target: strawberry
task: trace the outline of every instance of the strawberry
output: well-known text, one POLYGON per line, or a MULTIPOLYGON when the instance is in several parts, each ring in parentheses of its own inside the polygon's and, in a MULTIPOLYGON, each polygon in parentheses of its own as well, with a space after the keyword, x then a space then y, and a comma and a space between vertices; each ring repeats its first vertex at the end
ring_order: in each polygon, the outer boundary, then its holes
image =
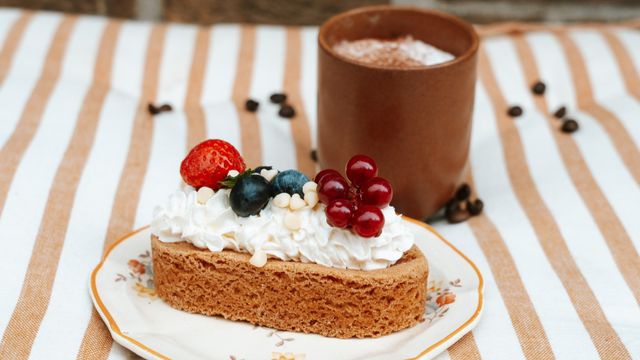
POLYGON ((224 140, 216 139, 209 139, 197 145, 192 149, 181 163, 180 172, 184 181, 197 189, 206 186, 216 190, 221 188, 220 182, 225 178, 230 170, 236 170, 241 173, 245 171, 245 164, 243 159, 237 149, 232 145, 224 140))

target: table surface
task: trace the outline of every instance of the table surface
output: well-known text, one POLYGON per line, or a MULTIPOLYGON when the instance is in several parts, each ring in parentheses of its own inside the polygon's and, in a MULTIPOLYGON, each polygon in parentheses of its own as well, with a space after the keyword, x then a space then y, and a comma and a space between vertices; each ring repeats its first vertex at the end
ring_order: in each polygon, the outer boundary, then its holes
MULTIPOLYGON (((315 167, 309 156, 316 137, 316 28, 223 25, 205 29, 186 25, 140 23, 0 9, 0 233, 4 241, 0 257, 0 359, 45 358, 121 359, 133 356, 113 342, 91 304, 87 289, 88 274, 101 257, 104 248, 121 236, 148 223, 153 206, 179 185, 178 164, 189 147, 203 138, 224 138, 239 147, 252 166, 261 163, 313 172, 315 167), (281 120, 267 100, 269 93, 284 89, 299 113, 292 121, 281 120), (174 111, 151 118, 146 108, 149 101, 173 104, 174 111), (242 110, 248 95, 264 104, 256 115, 242 110)), ((478 327, 449 349, 439 359, 547 359, 640 358, 640 256, 640 34, 635 23, 624 26, 584 26, 562 27, 510 24, 481 28, 484 40, 480 58, 470 164, 473 187, 486 204, 484 214, 459 225, 436 223, 436 228, 476 262, 486 277, 486 310, 478 327), (572 135, 560 132, 560 122, 549 114, 564 104, 581 129, 572 135), (547 83, 545 96, 534 96, 528 88, 539 78, 547 83), (505 109, 514 103, 523 107, 524 115, 516 120, 508 117, 505 109)))

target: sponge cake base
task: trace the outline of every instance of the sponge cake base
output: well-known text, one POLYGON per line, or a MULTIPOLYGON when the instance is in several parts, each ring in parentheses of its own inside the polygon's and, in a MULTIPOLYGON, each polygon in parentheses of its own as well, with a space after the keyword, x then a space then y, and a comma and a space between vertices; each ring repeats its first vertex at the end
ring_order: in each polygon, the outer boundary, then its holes
POLYGON ((162 242, 153 234, 151 239, 155 287, 159 297, 172 307, 188 312, 216 316, 282 330, 319 334, 327 337, 350 338, 377 337, 415 325, 422 320, 426 304, 428 267, 426 258, 416 246, 407 251, 397 263, 386 269, 368 271, 331 268, 316 264, 270 259, 264 267, 259 268, 249 264, 250 254, 231 251, 213 252, 196 248, 187 242, 171 243, 162 242))

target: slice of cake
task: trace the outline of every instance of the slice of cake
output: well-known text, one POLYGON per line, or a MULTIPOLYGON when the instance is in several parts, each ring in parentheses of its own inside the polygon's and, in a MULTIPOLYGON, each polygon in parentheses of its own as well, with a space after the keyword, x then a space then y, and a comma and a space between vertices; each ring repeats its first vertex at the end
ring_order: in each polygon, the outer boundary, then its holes
POLYGON ((390 204, 393 193, 391 185, 377 174, 377 166, 371 158, 359 154, 352 158, 345 169, 348 180, 335 170, 323 170, 312 180, 296 170, 278 171, 267 166, 248 171, 237 150, 223 140, 208 140, 196 146, 181 164, 181 175, 188 185, 171 195, 167 201, 155 209, 151 229, 155 284, 159 297, 175 308, 186 311, 244 321, 281 330, 298 331, 334 337, 376 337, 412 326, 421 321, 425 309, 428 268, 426 258, 414 244, 413 234, 390 204))

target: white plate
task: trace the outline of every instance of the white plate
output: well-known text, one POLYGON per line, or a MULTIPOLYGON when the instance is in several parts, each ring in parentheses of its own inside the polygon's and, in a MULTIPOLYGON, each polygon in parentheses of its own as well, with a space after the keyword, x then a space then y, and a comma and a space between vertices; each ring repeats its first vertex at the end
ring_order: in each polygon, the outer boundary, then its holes
POLYGON ((416 243, 429 259, 429 296, 425 321, 411 328, 375 339, 338 339, 300 333, 277 331, 245 323, 186 313, 172 308, 155 296, 150 258, 150 232, 148 228, 138 230, 117 241, 108 251, 103 260, 91 273, 90 291, 93 302, 116 342, 147 359, 254 359, 289 358, 324 359, 389 359, 412 358, 431 359, 449 347, 477 324, 483 308, 483 278, 475 264, 427 225, 405 217, 407 224, 416 233, 416 243))

